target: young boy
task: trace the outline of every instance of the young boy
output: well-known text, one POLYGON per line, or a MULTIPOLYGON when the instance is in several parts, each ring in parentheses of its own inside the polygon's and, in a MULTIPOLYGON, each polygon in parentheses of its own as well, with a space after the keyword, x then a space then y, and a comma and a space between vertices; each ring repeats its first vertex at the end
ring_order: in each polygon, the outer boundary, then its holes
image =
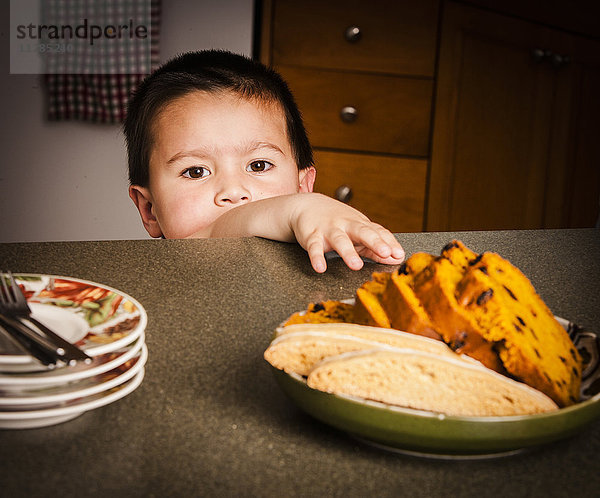
POLYGON ((316 172, 309 143, 299 111, 286 84, 276 72, 251 59, 224 51, 209 50, 182 55, 168 62, 144 80, 129 103, 127 118, 124 125, 129 161, 130 196, 138 209, 145 228, 152 237, 178 238, 195 237, 232 237, 255 236, 290 242, 297 241, 308 253, 313 268, 318 272, 326 271, 325 251, 336 251, 351 269, 360 269, 363 265, 360 255, 384 264, 400 264, 404 258, 404 251, 391 233, 353 208, 321 194, 312 193, 316 172))

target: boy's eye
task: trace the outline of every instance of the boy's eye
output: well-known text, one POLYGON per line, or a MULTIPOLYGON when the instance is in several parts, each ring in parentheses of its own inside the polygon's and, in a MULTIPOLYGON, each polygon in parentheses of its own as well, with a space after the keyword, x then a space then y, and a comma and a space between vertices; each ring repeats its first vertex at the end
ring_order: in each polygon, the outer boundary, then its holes
POLYGON ((254 172, 263 172, 268 170, 272 168, 273 164, 263 160, 258 160, 250 163, 247 167, 247 171, 254 172))
POLYGON ((185 169, 182 174, 185 177, 194 179, 203 178, 209 175, 211 173, 210 172, 207 168, 203 167, 191 167, 186 169, 185 169))

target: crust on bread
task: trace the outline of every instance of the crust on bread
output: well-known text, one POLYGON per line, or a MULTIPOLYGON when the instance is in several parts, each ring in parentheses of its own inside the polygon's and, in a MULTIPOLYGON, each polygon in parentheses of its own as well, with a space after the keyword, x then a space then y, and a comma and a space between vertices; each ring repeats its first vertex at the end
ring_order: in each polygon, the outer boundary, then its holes
MULTIPOLYGON (((327 323, 323 324, 295 324, 278 329, 278 335, 271 343, 265 352, 264 357, 271 365, 288 373, 296 373, 305 377, 314 365, 325 358, 347 352, 390 346, 402 348, 410 348, 417 351, 424 351, 439 355, 459 358, 461 357, 449 349, 443 342, 400 331, 353 324, 327 323)), ((464 361, 475 361, 469 358, 464 361)))
POLYGON ((542 393, 524 384, 512 380, 480 365, 420 351, 390 347, 347 353, 328 358, 315 365, 307 377, 308 387, 330 393, 347 395, 409 408, 443 413, 448 415, 477 417, 525 415, 552 411, 558 408, 552 400, 542 393))

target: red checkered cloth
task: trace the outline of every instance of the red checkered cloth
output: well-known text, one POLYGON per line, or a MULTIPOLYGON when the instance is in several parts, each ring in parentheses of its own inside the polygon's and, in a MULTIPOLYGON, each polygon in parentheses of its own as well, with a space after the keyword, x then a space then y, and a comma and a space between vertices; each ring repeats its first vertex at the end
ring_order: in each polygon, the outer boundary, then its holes
MULTIPOLYGON (((90 40, 72 40, 78 43, 72 51, 57 50, 47 54, 45 79, 47 114, 48 120, 80 120, 101 123, 121 123, 125 118, 127 103, 131 94, 148 73, 159 65, 160 0, 103 0, 101 13, 97 11, 97 0, 45 0, 48 18, 47 25, 76 25, 73 20, 77 18, 81 27, 83 19, 90 18, 103 21, 102 26, 123 24, 135 14, 135 9, 139 7, 138 19, 144 19, 147 27, 150 14, 150 27, 145 44, 133 43, 127 40, 97 39, 90 46, 90 40), (94 7, 96 1, 96 12, 87 10, 94 7)), ((69 41, 62 38, 63 47, 68 47, 69 41)))

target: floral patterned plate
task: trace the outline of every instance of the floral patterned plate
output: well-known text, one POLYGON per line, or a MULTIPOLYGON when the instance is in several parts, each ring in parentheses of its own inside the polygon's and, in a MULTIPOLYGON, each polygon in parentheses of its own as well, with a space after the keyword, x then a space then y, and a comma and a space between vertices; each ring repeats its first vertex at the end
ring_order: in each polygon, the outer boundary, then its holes
POLYGON ((13 373, 0 373, 0 397, 12 392, 17 396, 24 395, 26 391, 41 389, 51 386, 65 386, 69 383, 96 376, 113 370, 125 364, 135 357, 145 345, 145 338, 144 333, 133 343, 121 349, 93 357, 91 364, 78 363, 74 365, 40 371, 26 372, 21 374, 13 373))
MULTIPOLYGON (((147 322, 147 315, 141 304, 132 297, 120 291, 102 284, 70 277, 36 274, 16 274, 14 278, 25 294, 35 317, 47 325, 91 356, 96 356, 115 351, 135 341, 145 329, 147 322)), ((20 351, 5 338, 0 343, 0 371, 30 371, 43 368, 39 363, 20 351)))
POLYGON ((115 402, 133 392, 141 383, 144 377, 145 369, 141 368, 135 376, 127 381, 111 389, 89 396, 78 399, 71 400, 61 405, 45 409, 21 411, 0 412, 0 429, 26 429, 44 427, 68 421, 86 412, 115 402))

